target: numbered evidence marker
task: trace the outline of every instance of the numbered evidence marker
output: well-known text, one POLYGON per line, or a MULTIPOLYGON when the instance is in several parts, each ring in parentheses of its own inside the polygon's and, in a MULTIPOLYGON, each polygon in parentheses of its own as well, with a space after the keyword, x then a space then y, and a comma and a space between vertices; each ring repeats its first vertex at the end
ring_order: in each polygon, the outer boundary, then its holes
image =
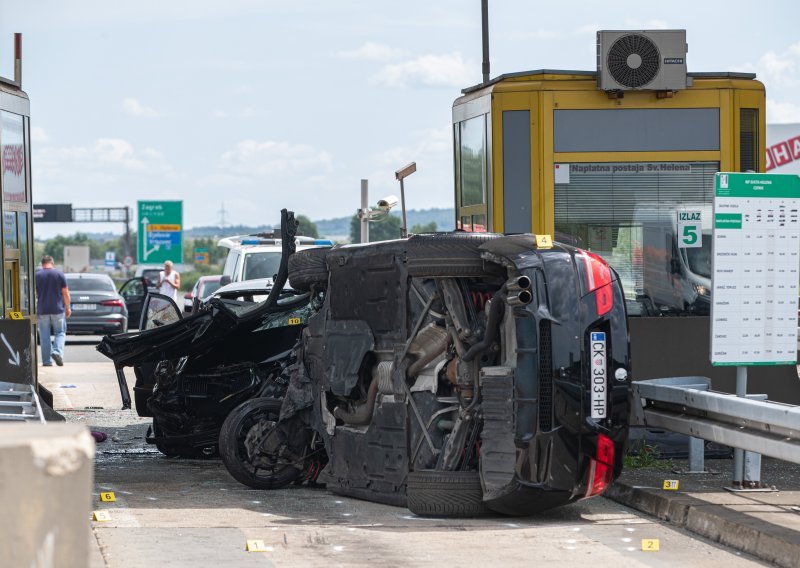
POLYGON ((641 544, 642 551, 651 552, 655 552, 659 551, 660 547, 659 539, 642 539, 641 544))
POLYGON ((292 326, 296 325, 300 325, 302 322, 301 318, 289 318, 287 323, 292 326))
POLYGON ((274 549, 266 546, 263 540, 246 540, 246 552, 268 552, 274 549))
POLYGON ((11 312, 10 313, 10 319, 16 320, 20 320, 24 318, 22 312, 17 311, 13 311, 11 312))
POLYGON ((114 502, 116 501, 115 494, 114 492, 104 492, 100 493, 100 498, 102 502, 114 502))
POLYGON ((98 510, 93 512, 93 521, 103 522, 112 521, 111 516, 109 511, 105 510, 98 510))
POLYGON ((663 490, 671 490, 675 491, 679 489, 679 480, 664 480, 663 485, 663 490))

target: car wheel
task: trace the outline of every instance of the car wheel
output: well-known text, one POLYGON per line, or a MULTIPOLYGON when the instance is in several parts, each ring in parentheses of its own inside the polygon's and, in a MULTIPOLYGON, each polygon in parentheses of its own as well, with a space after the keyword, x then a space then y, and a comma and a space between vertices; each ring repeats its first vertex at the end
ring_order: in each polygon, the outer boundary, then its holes
POLYGON ((219 439, 220 454, 228 471, 236 480, 245 485, 257 489, 278 489, 288 485, 301 476, 302 464, 296 464, 286 459, 280 454, 281 444, 276 435, 276 431, 281 405, 281 400, 269 398, 256 398, 241 404, 230 413, 223 424, 219 439))
POLYGON ((328 271, 325 259, 330 249, 328 248, 313 248, 297 252, 290 256, 288 264, 289 276, 289 281, 292 288, 302 291, 306 291, 310 290, 312 286, 319 286, 326 287, 328 278, 328 271))
POLYGON ((482 499, 483 495, 479 471, 455 471, 417 470, 409 473, 407 483, 408 508, 414 513, 421 516, 454 517, 470 517, 479 516, 487 513, 487 509, 482 499))
POLYGON ((480 246, 486 242, 499 236, 495 234, 479 233, 432 233, 412 236, 407 243, 407 268, 409 276, 422 277, 478 277, 487 275, 496 271, 490 263, 485 263, 481 256, 480 246))
MULTIPOLYGON (((177 457, 189 459, 201 459, 213 456, 216 453, 212 448, 209 452, 209 448, 200 448, 182 444, 171 443, 164 441, 155 441, 156 448, 163 454, 168 457, 177 457)), ((163 436, 163 432, 160 429, 156 418, 153 418, 152 432, 153 436, 157 438, 163 436)))

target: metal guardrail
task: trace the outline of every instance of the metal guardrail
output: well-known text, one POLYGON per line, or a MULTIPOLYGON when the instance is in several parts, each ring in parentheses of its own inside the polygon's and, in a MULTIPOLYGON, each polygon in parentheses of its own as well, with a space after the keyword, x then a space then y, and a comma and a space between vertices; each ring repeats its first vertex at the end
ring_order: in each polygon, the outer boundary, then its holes
POLYGON ((710 378, 693 376, 635 381, 632 386, 634 401, 640 399, 643 404, 632 404, 631 425, 661 428, 758 454, 762 454, 782 460, 800 464, 800 407, 764 400, 765 395, 749 395, 746 399, 732 394, 710 391, 710 378))

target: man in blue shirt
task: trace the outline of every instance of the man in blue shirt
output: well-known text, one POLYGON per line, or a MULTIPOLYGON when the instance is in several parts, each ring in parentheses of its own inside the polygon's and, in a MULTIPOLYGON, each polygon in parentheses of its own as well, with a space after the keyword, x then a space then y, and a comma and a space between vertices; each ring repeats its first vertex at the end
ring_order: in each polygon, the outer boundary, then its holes
POLYGON ((46 255, 41 258, 42 268, 35 275, 39 333, 41 346, 42 366, 52 366, 52 360, 59 366, 63 366, 63 361, 66 332, 66 318, 70 317, 71 313, 69 292, 64 274, 54 267, 54 262, 52 256, 46 255), (51 344, 51 333, 54 337, 51 344))

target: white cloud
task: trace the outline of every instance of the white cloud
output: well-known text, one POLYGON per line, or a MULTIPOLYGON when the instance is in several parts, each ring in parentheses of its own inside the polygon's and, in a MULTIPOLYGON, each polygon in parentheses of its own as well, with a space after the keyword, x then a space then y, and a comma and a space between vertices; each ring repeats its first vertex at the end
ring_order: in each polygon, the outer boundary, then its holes
POLYGON ((124 112, 130 116, 146 118, 154 118, 161 115, 153 108, 143 105, 135 98, 125 98, 123 101, 121 106, 124 112))
POLYGON ((589 24, 585 25, 579 27, 574 30, 575 35, 595 35, 597 31, 601 29, 600 24, 594 23, 589 24))
POLYGON ((139 151, 135 150, 132 144, 125 140, 116 138, 99 138, 91 146, 55 147, 46 147, 37 153, 37 166, 47 170, 57 169, 65 172, 74 167, 78 170, 104 170, 120 172, 164 171, 163 154, 151 148, 145 148, 139 151))
POLYGON ((280 174, 306 174, 313 175, 322 172, 331 172, 333 168, 331 155, 323 150, 319 150, 304 144, 294 144, 287 142, 245 140, 238 143, 233 149, 223 153, 220 159, 220 167, 228 173, 247 177, 280 174))
POLYGON ((384 61, 401 58, 406 54, 402 49, 394 48, 388 45, 371 42, 367 42, 357 48, 352 50, 341 50, 332 54, 333 57, 344 59, 363 60, 384 61))
POLYGON ((408 146, 399 146, 387 149, 375 155, 376 162, 381 166, 393 167, 394 171, 400 167, 412 161, 425 160, 433 161, 433 155, 445 153, 449 154, 452 150, 452 126, 448 125, 441 128, 427 130, 420 133, 420 137, 416 144, 408 146))
POLYGON ((767 99, 767 124, 792 123, 800 123, 800 105, 789 102, 782 102, 771 99, 767 99))
POLYGON ((40 143, 45 143, 49 141, 49 136, 43 128, 34 125, 31 129, 31 138, 33 142, 40 143))
POLYGON ((770 50, 764 53, 755 64, 749 62, 736 68, 736 71, 755 72, 759 80, 764 81, 768 89, 775 87, 792 87, 800 85, 800 41, 781 51, 770 50))
POLYGON ((418 85, 429 87, 462 87, 467 84, 476 82, 480 76, 480 70, 478 66, 464 60, 459 52, 449 54, 435 55, 431 54, 422 56, 401 63, 386 65, 375 75, 370 78, 371 84, 394 88, 418 85))

